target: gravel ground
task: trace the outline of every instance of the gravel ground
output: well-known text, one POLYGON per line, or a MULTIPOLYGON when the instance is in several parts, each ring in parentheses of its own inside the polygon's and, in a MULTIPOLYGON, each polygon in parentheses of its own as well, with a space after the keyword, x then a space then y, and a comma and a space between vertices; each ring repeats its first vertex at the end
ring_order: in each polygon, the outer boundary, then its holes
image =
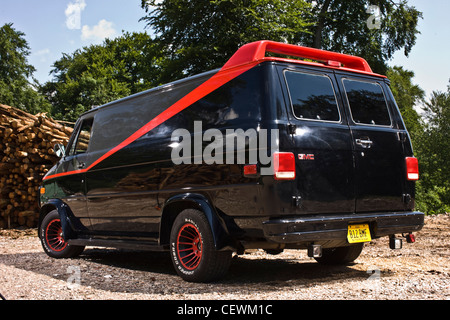
POLYGON ((378 239, 366 244, 361 256, 352 265, 335 267, 320 265, 306 255, 306 251, 286 250, 277 256, 267 255, 263 250, 256 250, 234 258, 228 276, 218 283, 198 284, 184 282, 175 273, 168 253, 140 252, 88 247, 79 258, 56 260, 47 256, 43 251, 35 229, 21 230, 0 230, 0 293, 8 300, 171 300, 175 299, 194 300, 298 300, 302 299, 325 300, 418 300, 450 300, 450 214, 426 217, 426 224, 422 231, 416 233, 416 243, 410 244, 403 242, 403 250, 389 250, 387 238, 378 239))

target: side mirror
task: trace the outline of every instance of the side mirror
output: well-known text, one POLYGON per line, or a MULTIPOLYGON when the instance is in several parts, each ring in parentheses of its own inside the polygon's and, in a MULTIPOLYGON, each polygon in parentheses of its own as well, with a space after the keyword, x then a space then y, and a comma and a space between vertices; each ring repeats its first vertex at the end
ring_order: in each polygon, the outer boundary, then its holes
POLYGON ((63 145, 59 143, 55 144, 55 145, 53 149, 55 153, 56 156, 60 158, 64 156, 65 154, 65 149, 64 145, 63 145))

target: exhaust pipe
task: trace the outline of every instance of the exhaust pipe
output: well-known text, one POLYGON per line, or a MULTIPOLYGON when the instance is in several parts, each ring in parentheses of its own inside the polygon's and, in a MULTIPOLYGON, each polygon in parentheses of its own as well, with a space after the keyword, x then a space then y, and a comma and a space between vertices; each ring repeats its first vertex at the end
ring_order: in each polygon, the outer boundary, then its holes
POLYGON ((318 258, 322 257, 322 247, 323 246, 319 245, 312 244, 308 246, 308 257, 317 258, 318 258))
POLYGON ((389 238, 389 245, 390 249, 396 250, 397 249, 401 249, 402 247, 402 239, 395 236, 396 235, 391 235, 389 238))
MULTIPOLYGON (((402 239, 397 237, 394 235, 390 235, 389 238, 389 247, 392 249, 401 249, 402 247, 402 239)), ((410 233, 406 234, 402 234, 402 236, 406 239, 407 243, 413 243, 416 241, 415 236, 414 234, 410 233)))

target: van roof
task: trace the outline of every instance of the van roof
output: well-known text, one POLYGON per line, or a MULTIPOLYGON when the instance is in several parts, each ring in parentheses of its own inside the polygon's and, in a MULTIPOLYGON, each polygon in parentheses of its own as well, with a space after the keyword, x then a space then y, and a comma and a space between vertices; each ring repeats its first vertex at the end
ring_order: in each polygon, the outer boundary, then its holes
POLYGON ((253 63, 257 61, 278 61, 318 66, 366 74, 386 78, 385 76, 373 72, 366 60, 360 57, 318 49, 277 42, 273 41, 263 40, 246 44, 237 50, 235 54, 229 59, 222 69, 227 69, 249 63, 253 63), (275 57, 266 57, 267 52, 279 54, 317 61, 317 62, 294 59, 290 59, 275 57))
POLYGON ((235 53, 225 64, 221 69, 216 69, 161 85, 129 96, 101 105, 83 113, 83 115, 93 112, 101 108, 105 107, 127 100, 156 91, 168 89, 187 80, 192 80, 222 71, 242 67, 249 64, 254 64, 259 62, 270 61, 282 62, 323 67, 338 70, 347 71, 385 78, 386 76, 374 73, 365 59, 355 56, 323 50, 272 41, 266 40, 261 40, 244 45, 238 49, 235 53), (314 60, 314 61, 301 60, 297 59, 266 56, 267 52, 285 55, 289 57, 293 57, 314 60))

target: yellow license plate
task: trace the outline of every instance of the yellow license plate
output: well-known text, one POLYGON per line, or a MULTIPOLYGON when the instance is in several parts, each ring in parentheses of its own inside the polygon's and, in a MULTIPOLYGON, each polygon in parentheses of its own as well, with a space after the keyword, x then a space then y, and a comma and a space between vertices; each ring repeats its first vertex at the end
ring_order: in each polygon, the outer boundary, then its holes
POLYGON ((367 242, 371 241, 371 237, 370 233, 369 226, 368 224, 357 224, 353 225, 348 225, 348 231, 347 238, 349 243, 352 243, 367 242))

